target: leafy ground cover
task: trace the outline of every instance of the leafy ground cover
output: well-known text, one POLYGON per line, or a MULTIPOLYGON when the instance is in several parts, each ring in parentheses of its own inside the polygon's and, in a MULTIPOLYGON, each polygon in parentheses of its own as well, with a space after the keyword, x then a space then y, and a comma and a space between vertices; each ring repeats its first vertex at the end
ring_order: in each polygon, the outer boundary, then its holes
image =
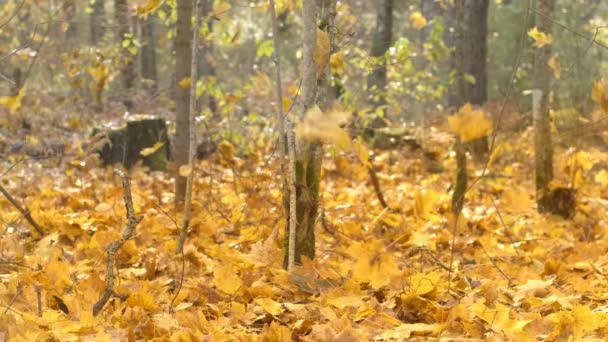
MULTIPOLYGON (((521 341, 536 340, 600 339, 608 333, 606 207, 608 175, 603 168, 608 155, 592 145, 579 150, 559 148, 556 154, 556 176, 561 184, 573 184, 577 190, 577 212, 572 220, 536 214, 534 199, 532 133, 499 134, 489 169, 482 178, 482 163, 470 165, 470 175, 477 175, 461 219, 449 217, 450 187, 456 164, 450 150, 453 138, 444 125, 430 129, 424 144, 438 151, 434 157, 444 168, 444 173, 427 173, 429 159, 410 150, 375 151, 374 162, 388 209, 383 209, 376 197, 365 167, 354 153, 328 150, 322 173, 322 212, 317 223, 317 257, 288 273, 283 270, 283 218, 278 164, 272 140, 261 138, 252 143, 250 153, 238 153, 226 142, 216 154, 198 164, 191 230, 183 257, 174 253, 182 209, 173 207, 173 184, 166 174, 134 168, 130 174, 135 214, 143 218, 116 257, 114 290, 125 297, 112 299, 96 317, 91 310, 105 289, 106 248, 123 234, 127 221, 121 181, 111 168, 103 168, 80 144, 86 133, 64 137, 64 156, 29 159, 15 154, 3 160, 2 186, 29 209, 45 232, 40 236, 5 198, 0 199, 3 232, 0 236, 0 337, 17 341, 146 340, 198 341, 202 340, 323 341, 392 340, 442 338, 459 341, 464 338, 521 341)), ((26 146, 35 146, 43 140, 27 137, 26 146)))

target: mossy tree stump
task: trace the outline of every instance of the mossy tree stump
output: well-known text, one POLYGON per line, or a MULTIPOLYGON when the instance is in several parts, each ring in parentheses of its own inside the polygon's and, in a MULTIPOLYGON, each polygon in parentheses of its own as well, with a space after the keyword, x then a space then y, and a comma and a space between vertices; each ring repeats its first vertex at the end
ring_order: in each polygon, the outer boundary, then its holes
MULTIPOLYGON (((112 129, 107 132, 107 141, 98 152, 105 165, 111 165, 120 163, 127 168, 131 167, 141 160, 143 160, 143 164, 154 171, 166 171, 168 162, 170 150, 167 128, 164 119, 145 116, 135 116, 129 119, 125 125, 112 129)), ((94 134, 103 134, 98 130, 94 134)))

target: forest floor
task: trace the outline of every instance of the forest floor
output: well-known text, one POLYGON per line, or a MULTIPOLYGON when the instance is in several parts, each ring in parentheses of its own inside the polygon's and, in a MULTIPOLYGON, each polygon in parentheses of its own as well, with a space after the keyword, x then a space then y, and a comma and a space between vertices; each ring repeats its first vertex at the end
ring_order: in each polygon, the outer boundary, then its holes
MULTIPOLYGON (((96 317, 91 310, 105 289, 106 248, 123 233, 127 221, 121 181, 111 168, 105 168, 81 146, 90 131, 89 121, 65 118, 51 130, 42 119, 30 119, 28 135, 15 123, 3 122, 5 133, 19 128, 26 148, 16 148, 3 158, 1 185, 30 211, 45 232, 39 235, 4 197, 0 198, 0 306, 0 340, 30 341, 123 340, 221 341, 226 340, 305 341, 379 341, 438 338, 443 340, 482 339, 519 341, 536 340, 601 339, 608 334, 608 243, 606 208, 608 204, 608 174, 605 170, 608 154, 588 145, 576 150, 558 145, 555 161, 556 185, 574 184, 577 191, 577 211, 572 219, 537 214, 534 201, 533 136, 530 129, 510 135, 499 132, 490 167, 483 173, 484 163, 469 162, 471 179, 463 216, 457 220, 449 215, 450 191, 456 164, 451 152, 452 134, 441 128, 429 131, 423 146, 431 146, 444 172, 430 173, 423 155, 403 148, 387 151, 375 151, 374 162, 389 209, 382 208, 370 183, 367 170, 353 153, 327 151, 322 172, 322 208, 317 227, 317 257, 288 273, 282 269, 284 225, 279 164, 273 154, 274 142, 263 137, 252 141, 250 154, 233 152, 230 148, 198 163, 194 187, 192 227, 182 256, 174 253, 181 223, 181 210, 173 205, 173 184, 168 175, 136 167, 129 173, 136 215, 143 218, 135 228, 135 237, 127 241, 116 256, 114 291, 127 299, 113 298, 96 317), (26 158, 23 151, 40 145, 47 151, 54 140, 64 147, 61 153, 42 153, 39 158, 26 158), (183 278, 183 286, 176 297, 178 285, 183 278)), ((13 139, 2 147, 9 153, 13 139)))

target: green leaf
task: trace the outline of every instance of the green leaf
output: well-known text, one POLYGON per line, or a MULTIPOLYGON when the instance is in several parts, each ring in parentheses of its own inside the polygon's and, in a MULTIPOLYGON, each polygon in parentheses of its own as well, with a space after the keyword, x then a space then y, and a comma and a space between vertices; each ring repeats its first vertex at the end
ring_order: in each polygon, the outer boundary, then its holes
POLYGON ((270 57, 272 56, 274 52, 274 48, 273 41, 270 39, 263 42, 258 46, 257 53, 257 57, 270 57))

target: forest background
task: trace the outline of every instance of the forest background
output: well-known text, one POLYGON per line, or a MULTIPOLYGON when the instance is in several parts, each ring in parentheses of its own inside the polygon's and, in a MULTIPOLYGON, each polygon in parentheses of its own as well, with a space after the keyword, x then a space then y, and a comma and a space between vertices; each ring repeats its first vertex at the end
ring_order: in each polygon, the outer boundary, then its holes
POLYGON ((608 46, 608 3, 598 0, 383 0, 371 1, 301 0, 251 1, 229 0, 35 0, 0 0, 0 314, 0 340, 191 340, 334 341, 427 339, 559 340, 600 339, 608 333, 606 208, 608 204, 607 140, 608 88, 606 53, 608 46))

